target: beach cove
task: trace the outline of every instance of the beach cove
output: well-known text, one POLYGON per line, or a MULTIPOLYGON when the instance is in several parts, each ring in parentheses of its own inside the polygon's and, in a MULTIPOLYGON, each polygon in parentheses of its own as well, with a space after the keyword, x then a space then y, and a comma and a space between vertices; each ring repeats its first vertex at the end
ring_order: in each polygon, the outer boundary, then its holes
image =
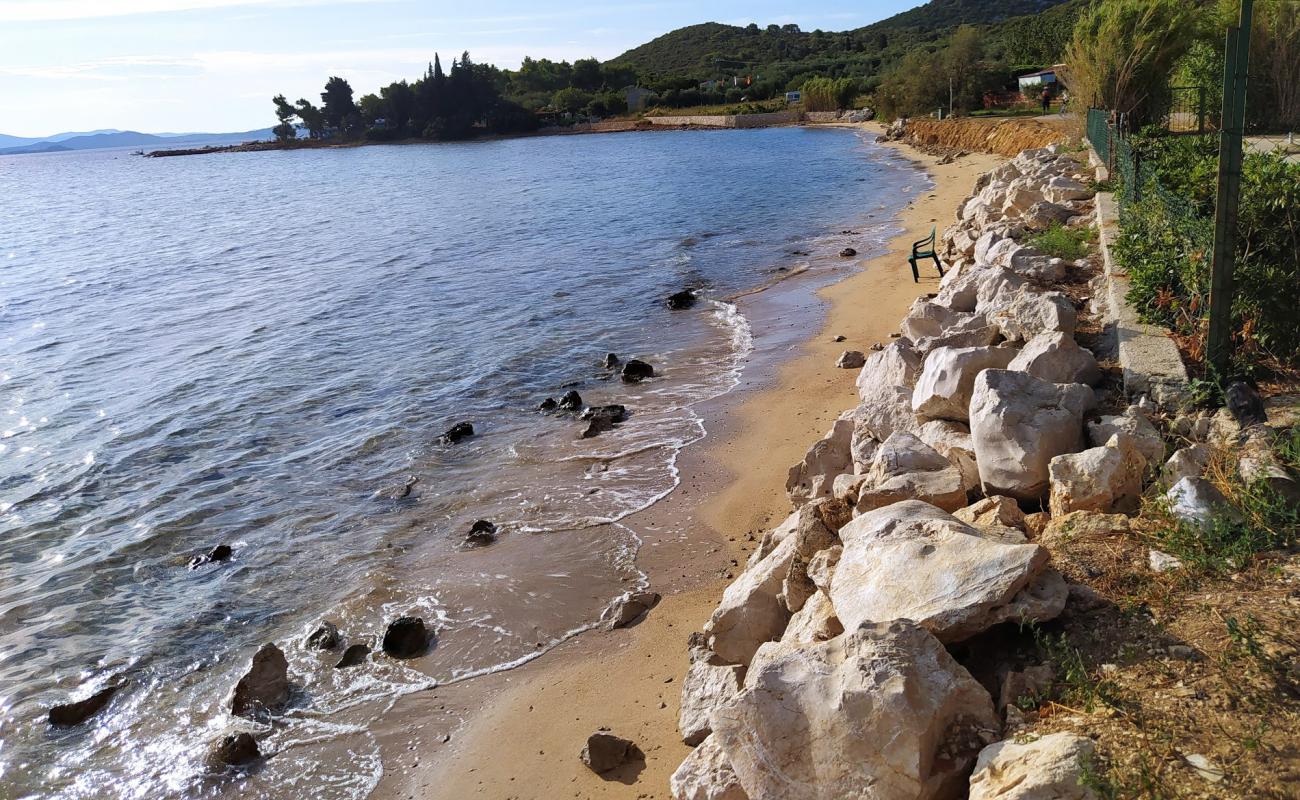
MULTIPOLYGON (((835 368, 836 357, 844 350, 867 350, 875 343, 885 343, 916 296, 937 290, 938 277, 932 268, 914 285, 906 260, 912 242, 948 221, 979 175, 1004 161, 998 156, 975 154, 947 163, 899 144, 887 144, 928 172, 934 188, 919 194, 898 217, 899 234, 889 242, 887 252, 861 262, 859 270, 817 292, 826 308, 793 313, 761 294, 740 301, 741 310, 752 318, 760 342, 764 325, 787 330, 769 353, 757 352, 738 389, 703 410, 711 422, 708 439, 682 454, 680 489, 638 516, 644 529, 665 532, 644 544, 637 562, 663 599, 638 625, 621 631, 591 631, 522 668, 405 699, 384 723, 385 774, 374 796, 384 798, 435 797, 537 798, 566 797, 669 798, 668 778, 689 752, 677 729, 681 684, 687 668, 687 638, 704 624, 726 586, 766 532, 790 513, 785 484, 789 469, 856 396, 856 371, 835 368), (616 773, 610 781, 594 774, 577 758, 589 734, 603 726, 634 741, 646 754, 644 770, 616 773), (427 739, 408 722, 437 715, 466 720, 445 742, 441 726, 431 725, 427 739)), ((881 125, 860 126, 878 132, 881 125)))

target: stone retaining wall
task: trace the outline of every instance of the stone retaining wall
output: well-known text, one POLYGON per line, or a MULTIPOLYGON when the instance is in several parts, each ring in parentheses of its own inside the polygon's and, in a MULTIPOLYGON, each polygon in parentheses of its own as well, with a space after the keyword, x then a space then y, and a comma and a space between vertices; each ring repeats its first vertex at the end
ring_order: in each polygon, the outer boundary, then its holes
POLYGON ((800 121, 799 112, 790 111, 759 114, 731 115, 695 115, 646 117, 656 127, 667 127, 690 126, 742 129, 794 124, 800 121))

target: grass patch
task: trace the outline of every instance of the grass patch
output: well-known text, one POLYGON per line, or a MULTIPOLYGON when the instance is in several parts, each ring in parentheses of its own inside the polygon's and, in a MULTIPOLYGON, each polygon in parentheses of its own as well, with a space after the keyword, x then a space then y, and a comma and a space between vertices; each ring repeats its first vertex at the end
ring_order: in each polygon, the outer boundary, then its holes
POLYGON ((1090 227, 1070 228, 1058 223, 1053 223, 1049 228, 1029 238, 1029 245, 1051 256, 1069 261, 1076 261, 1086 256, 1088 245, 1095 237, 1095 231, 1090 227))
POLYGON ((706 105, 678 108, 656 106, 646 111, 644 116, 651 117, 674 116, 706 116, 769 113, 790 110, 799 110, 799 106, 789 106, 783 98, 777 98, 773 100, 726 104, 706 105))

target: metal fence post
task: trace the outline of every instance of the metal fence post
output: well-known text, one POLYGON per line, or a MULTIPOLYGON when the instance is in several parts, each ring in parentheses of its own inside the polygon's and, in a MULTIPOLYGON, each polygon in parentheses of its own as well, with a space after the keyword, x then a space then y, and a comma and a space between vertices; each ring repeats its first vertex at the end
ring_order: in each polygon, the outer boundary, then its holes
POLYGON ((1229 29, 1226 45, 1222 133, 1220 139, 1218 181, 1209 315, 1208 348, 1209 362, 1221 378, 1226 377, 1231 355, 1233 279, 1236 233, 1240 191, 1244 123, 1253 7, 1253 0, 1242 0, 1239 25, 1229 29))

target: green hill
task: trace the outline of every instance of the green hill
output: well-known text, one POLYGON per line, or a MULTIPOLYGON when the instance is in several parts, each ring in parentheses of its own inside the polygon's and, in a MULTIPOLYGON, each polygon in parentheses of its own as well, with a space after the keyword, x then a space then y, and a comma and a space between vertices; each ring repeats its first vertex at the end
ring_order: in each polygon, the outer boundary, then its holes
POLYGON ((610 60, 611 65, 633 68, 643 76, 704 78, 736 73, 740 69, 776 68, 792 73, 814 71, 837 76, 870 77, 898 59, 908 50, 938 43, 959 25, 974 24, 985 30, 991 54, 1013 64, 1049 63, 1059 57, 1074 21, 1087 0, 932 0, 926 4, 868 26, 844 32, 802 31, 795 25, 738 27, 716 23, 697 24, 673 31, 610 60))

